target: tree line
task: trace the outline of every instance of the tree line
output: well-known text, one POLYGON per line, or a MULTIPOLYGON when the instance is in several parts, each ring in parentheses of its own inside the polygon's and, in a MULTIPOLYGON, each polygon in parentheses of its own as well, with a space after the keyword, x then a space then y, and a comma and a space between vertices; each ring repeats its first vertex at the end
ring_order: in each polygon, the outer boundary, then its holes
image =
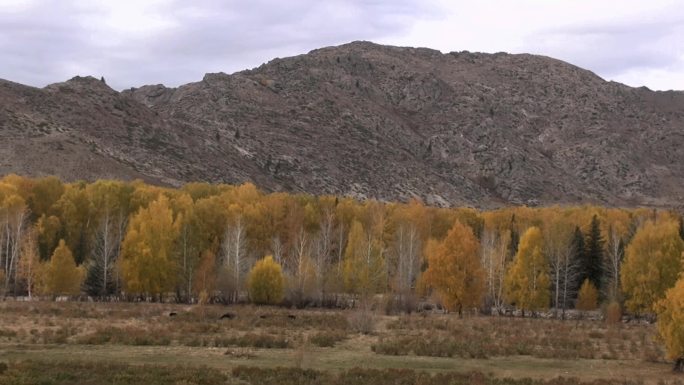
POLYGON ((360 201, 345 197, 260 192, 252 183, 238 186, 191 183, 177 189, 154 186, 140 182, 105 181, 65 183, 54 177, 32 179, 9 174, 0 180, 0 284, 5 295, 87 295, 97 298, 117 297, 155 299, 172 295, 179 301, 209 300, 235 302, 249 299, 250 272, 260 260, 270 273, 256 274, 267 282, 253 282, 267 303, 283 299, 298 306, 335 304, 341 297, 362 299, 384 294, 400 306, 412 307, 419 296, 433 295, 447 310, 460 312, 472 309, 497 310, 511 305, 528 312, 544 309, 596 308, 600 303, 617 303, 633 313, 652 313, 681 273, 684 230, 679 213, 649 209, 623 209, 592 206, 568 207, 511 207, 485 211, 468 208, 429 208, 416 199, 406 203, 386 203, 372 200, 360 201))

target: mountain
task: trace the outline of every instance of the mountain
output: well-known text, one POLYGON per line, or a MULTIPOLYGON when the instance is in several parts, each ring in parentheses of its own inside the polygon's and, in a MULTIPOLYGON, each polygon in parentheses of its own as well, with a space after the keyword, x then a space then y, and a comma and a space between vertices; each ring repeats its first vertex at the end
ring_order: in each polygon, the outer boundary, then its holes
POLYGON ((684 92, 658 92, 605 81, 589 71, 552 58, 523 54, 453 52, 446 54, 431 49, 384 46, 364 41, 320 49, 303 55, 271 61, 255 69, 230 74, 206 74, 201 81, 173 88, 153 84, 118 92, 93 77, 79 77, 40 89, 0 80, 0 173, 35 175, 55 174, 68 180, 104 178, 140 178, 153 183, 176 185, 191 181, 239 183, 249 181, 266 190, 348 195, 398 201, 418 197, 431 204, 488 207, 510 204, 578 204, 591 202, 609 205, 672 207, 684 203, 684 92))

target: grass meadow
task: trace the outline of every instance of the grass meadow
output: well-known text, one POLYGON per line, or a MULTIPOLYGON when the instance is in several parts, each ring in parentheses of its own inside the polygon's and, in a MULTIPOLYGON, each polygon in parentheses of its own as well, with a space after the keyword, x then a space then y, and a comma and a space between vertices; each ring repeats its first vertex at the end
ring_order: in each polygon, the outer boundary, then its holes
POLYGON ((7 301, 0 303, 0 384, 362 384, 681 384, 684 380, 673 373, 655 336, 655 326, 646 323, 606 324, 600 321, 471 316, 462 318, 454 314, 429 313, 405 315, 391 315, 353 310, 294 310, 278 307, 161 304, 151 303, 22 302, 7 301))

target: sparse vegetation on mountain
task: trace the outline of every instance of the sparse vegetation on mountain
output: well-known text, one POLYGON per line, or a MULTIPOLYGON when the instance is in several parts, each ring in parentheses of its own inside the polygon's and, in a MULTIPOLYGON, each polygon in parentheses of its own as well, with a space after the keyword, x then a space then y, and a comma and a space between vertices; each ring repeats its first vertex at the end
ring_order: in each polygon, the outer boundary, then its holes
MULTIPOLYGON (((657 92, 606 81, 588 71, 551 58, 541 56, 456 52, 445 54, 430 49, 383 46, 367 42, 357 42, 272 61, 257 68, 232 74, 208 73, 200 81, 174 88, 153 84, 117 93, 97 78, 78 77, 40 89, 0 80, 0 153, 7 162, 0 163, 0 174, 14 172, 36 176, 55 174, 69 181, 106 178, 141 179, 158 184, 178 186, 195 180, 239 184, 249 181, 268 191, 300 192, 407 201, 416 196, 431 205, 490 207, 562 203, 670 207, 681 205, 684 177, 681 128, 684 123, 684 92, 657 92)), ((80 253, 73 244, 68 244, 77 257, 80 253)))

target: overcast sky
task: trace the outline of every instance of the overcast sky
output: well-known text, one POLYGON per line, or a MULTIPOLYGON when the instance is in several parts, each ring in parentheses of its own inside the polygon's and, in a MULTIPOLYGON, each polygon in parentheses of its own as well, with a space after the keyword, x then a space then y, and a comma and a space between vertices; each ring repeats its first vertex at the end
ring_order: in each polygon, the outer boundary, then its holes
POLYGON ((117 89, 160 83, 172 86, 200 80, 206 72, 232 72, 255 67, 274 58, 305 53, 313 49, 358 40, 368 40, 384 44, 430 47, 446 52, 463 50, 487 52, 533 53, 556 57, 591 70, 606 79, 659 90, 684 89, 684 7, 681 0, 380 0, 225 0, 0 0, 0 78, 37 86, 66 80, 76 75, 105 76, 109 85, 117 89))

